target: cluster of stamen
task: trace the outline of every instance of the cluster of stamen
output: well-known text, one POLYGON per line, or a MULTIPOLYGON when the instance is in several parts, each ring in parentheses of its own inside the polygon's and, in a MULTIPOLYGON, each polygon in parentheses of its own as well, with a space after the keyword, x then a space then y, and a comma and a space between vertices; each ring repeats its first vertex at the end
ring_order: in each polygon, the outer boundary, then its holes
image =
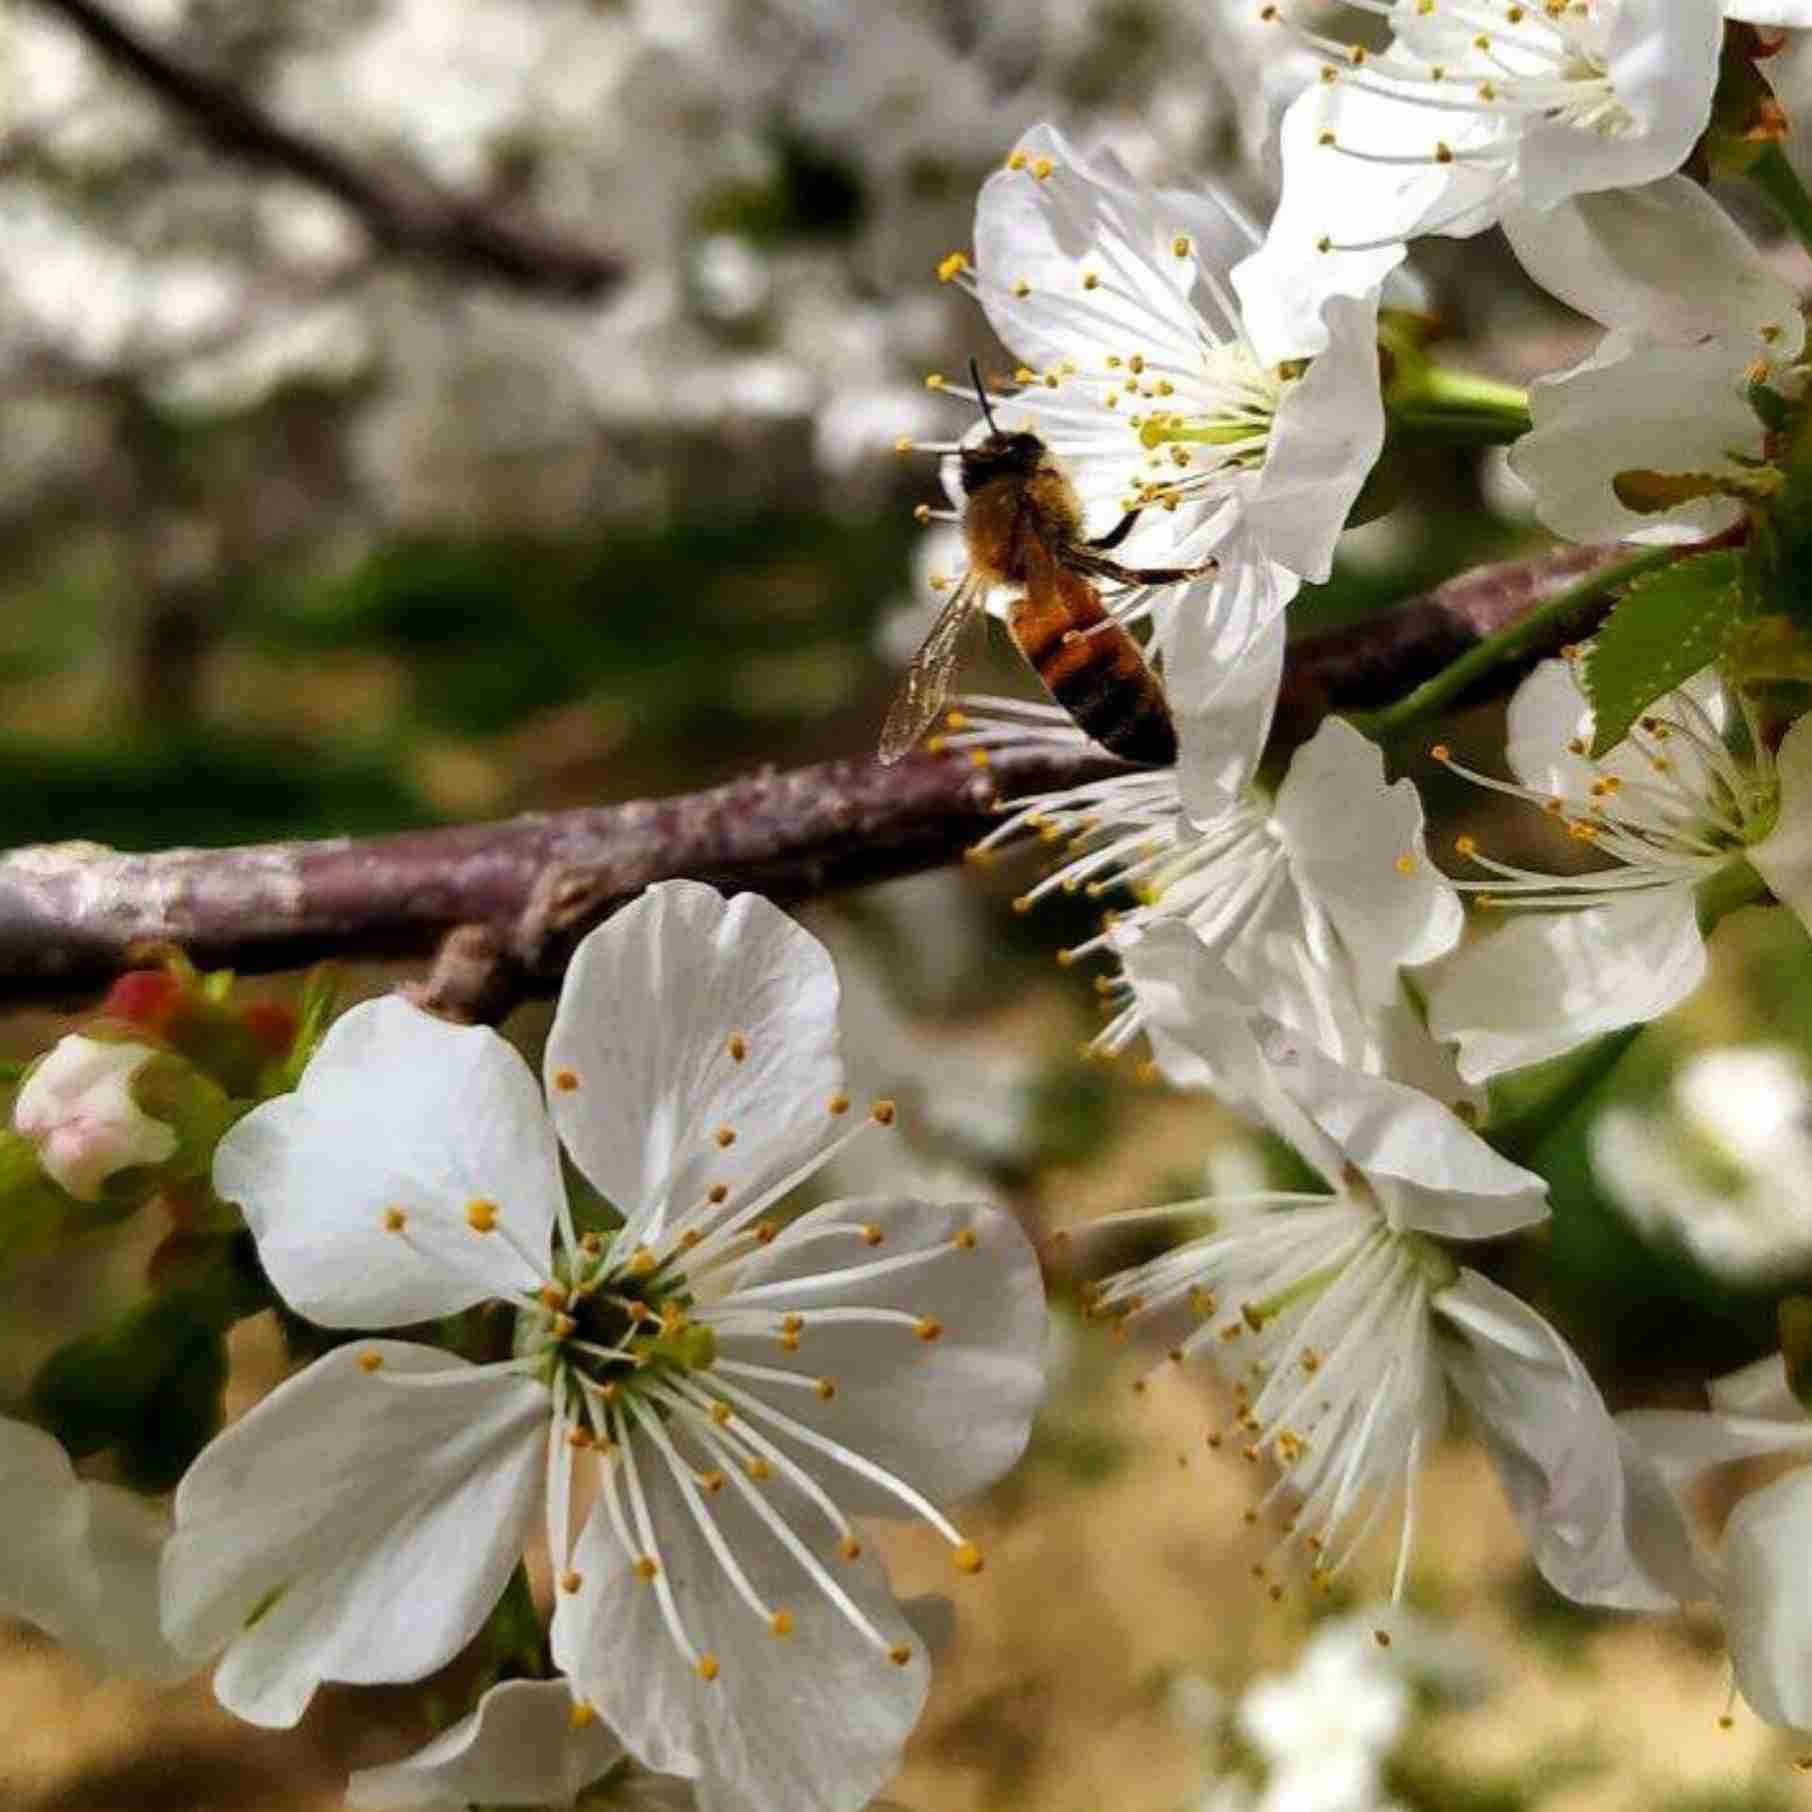
MULTIPOLYGON (((1444 26, 1451 32, 1452 54, 1444 59, 1418 54, 1409 38, 1400 35, 1381 51, 1333 38, 1298 19, 1287 4, 1263 4, 1260 14, 1321 60, 1321 81, 1425 110, 1431 118, 1428 144, 1420 151, 1382 151, 1346 142, 1331 126, 1319 134, 1319 145, 1354 160, 1385 166, 1474 164, 1506 176, 1515 157, 1514 137, 1493 135, 1481 143, 1455 146, 1447 134, 1456 115, 1511 125, 1530 119, 1562 123, 1584 134, 1618 139, 1641 125, 1612 82, 1588 0, 1530 0, 1529 4, 1488 4, 1481 0, 1354 0, 1362 9, 1393 21, 1410 15, 1416 34, 1444 26)), ((1479 204, 1475 195, 1446 218, 1427 222, 1419 230, 1433 233, 1455 224, 1479 204)), ((1326 236, 1319 243, 1324 251, 1364 251, 1377 242, 1340 242, 1326 236)))
MULTIPOLYGON (((980 1246, 975 1229, 964 1226, 947 1242, 890 1253, 882 1225, 836 1221, 786 1236, 768 1212, 852 1138, 896 1119, 893 1103, 879 1100, 859 1119, 840 1089, 824 1102, 826 1116, 845 1125, 794 1170, 740 1200, 731 1180, 712 1184, 690 1209, 632 1217, 618 1233, 576 1232, 568 1205, 560 1204, 558 1253, 551 1269, 517 1242, 501 1203, 473 1197, 458 1215, 457 1237, 504 1240, 542 1280, 519 1313, 514 1368, 542 1379, 552 1398, 547 1464, 548 1541, 562 1595, 582 1593, 585 1577, 571 1566, 573 1470, 583 1454, 596 1461, 600 1508, 627 1568, 657 1596, 669 1634, 701 1682, 719 1677, 718 1657, 694 1638, 662 1559, 661 1534, 651 1510, 651 1480, 665 1476, 734 1596, 779 1639, 794 1632, 796 1612, 760 1593, 710 1511, 710 1502, 729 1492, 797 1563, 805 1581, 891 1662, 907 1665, 912 1649, 883 1634, 769 1489, 781 1480, 790 1501, 827 1526, 833 1555, 847 1564, 862 1557, 863 1543, 814 1469, 826 1463, 890 1495, 949 1541, 959 1571, 978 1572, 982 1555, 920 1492, 862 1453, 811 1424, 808 1406, 837 1399, 836 1378, 748 1357, 752 1342, 773 1342, 782 1358, 810 1352, 814 1332, 858 1324, 925 1349, 945 1336, 935 1314, 845 1300, 851 1286, 888 1279, 980 1246), (741 1280, 746 1261, 782 1238, 826 1246, 829 1268, 767 1282, 741 1280), (800 1415, 782 1406, 789 1397, 803 1402, 800 1415)), ((398 1203, 380 1213, 385 1232, 411 1242, 450 1234, 445 1217, 398 1203)), ((737 1129, 723 1124, 706 1133, 709 1151, 725 1156, 737 1148, 737 1129)), ((746 1034, 732 1030, 723 1049, 734 1065, 749 1055, 746 1034)), ((564 1069, 552 1081, 562 1093, 580 1090, 584 1078, 564 1069)), ((358 1359, 367 1374, 381 1370, 384 1356, 372 1350, 358 1359)))
POLYGON ((1401 1494, 1404 1506, 1395 1591, 1403 1589, 1413 1532, 1413 1477, 1441 1398, 1430 1399, 1428 1300, 1458 1274, 1450 1259, 1427 1238, 1392 1230, 1360 1177, 1339 1197, 1281 1192, 1191 1201, 1106 1217, 1089 1231, 1131 1223, 1212 1222, 1213 1228, 1086 1291, 1086 1311, 1121 1337, 1154 1322, 1167 1329, 1165 1357, 1133 1384, 1142 1396, 1159 1375, 1205 1353, 1232 1383, 1232 1418, 1206 1432, 1206 1447, 1277 1468, 1274 1483, 1245 1520, 1254 1527, 1284 1498, 1291 1501, 1280 1544, 1254 1572, 1275 1600, 1284 1594, 1272 1572, 1293 1549, 1304 1555, 1310 1586, 1327 1590, 1401 1494))
MULTIPOLYGON (((987 398, 1003 430, 1032 428, 1063 458, 1110 413, 1125 432, 1125 471, 1119 503, 1123 512, 1155 508, 1173 512, 1193 497, 1209 501, 1230 476, 1262 465, 1277 404, 1291 373, 1260 365, 1249 344, 1236 301, 1218 273, 1198 259, 1192 237, 1178 232, 1156 256, 1095 213, 1090 190, 1076 193, 1052 158, 1014 151, 1007 169, 1038 185, 1044 203, 1072 237, 1091 248, 1080 260, 1073 290, 1039 297, 1054 313, 1075 322, 1075 343, 1103 348, 1086 362, 1067 356, 1043 371, 1022 365, 1012 375, 1013 390, 987 398), (1147 322, 1145 344, 1127 344, 1128 316, 1147 322), (1205 318, 1193 299, 1198 284, 1205 288, 1214 322, 1205 318)), ((938 265, 938 277, 982 301, 998 295, 1023 301, 1034 293, 1024 277, 978 270, 965 252, 953 252, 938 265)), ((932 390, 977 402, 983 400, 934 372, 926 381, 932 390)), ((901 449, 954 455, 963 442, 908 443, 901 449)), ((926 509, 923 521, 947 514, 926 509)))
POLYGON ((1661 699, 1636 723, 1614 753, 1616 765, 1592 763, 1584 737, 1570 739, 1565 752, 1581 764, 1581 780, 1565 790, 1547 791, 1480 773, 1456 761, 1444 743, 1431 749, 1432 758, 1481 787, 1536 805, 1562 828, 1569 840, 1602 854, 1612 865, 1579 873, 1549 874, 1484 855, 1471 835, 1456 839, 1455 852, 1492 878, 1454 882, 1480 905, 1550 910, 1598 905, 1650 889, 1702 882, 1772 827, 1778 804, 1778 776, 1746 698, 1733 694, 1742 716, 1745 745, 1741 753, 1733 749, 1721 724, 1689 690, 1661 699))

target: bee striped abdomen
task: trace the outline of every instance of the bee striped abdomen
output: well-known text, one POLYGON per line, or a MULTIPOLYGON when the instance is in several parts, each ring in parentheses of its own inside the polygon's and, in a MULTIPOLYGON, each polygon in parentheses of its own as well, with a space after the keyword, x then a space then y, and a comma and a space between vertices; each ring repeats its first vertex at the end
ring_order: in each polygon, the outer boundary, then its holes
POLYGON ((1110 617, 1089 579, 1054 562, 1039 562, 1038 580, 1008 609, 1008 625, 1014 640, 1051 694, 1089 736, 1124 759, 1154 766, 1173 764, 1177 755, 1174 729, 1162 688, 1132 636, 1110 617))

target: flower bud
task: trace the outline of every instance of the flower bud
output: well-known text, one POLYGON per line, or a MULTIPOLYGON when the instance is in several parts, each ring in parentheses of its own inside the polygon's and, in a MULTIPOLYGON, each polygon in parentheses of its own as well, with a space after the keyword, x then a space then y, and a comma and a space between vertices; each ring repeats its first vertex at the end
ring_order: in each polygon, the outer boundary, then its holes
POLYGON ((13 1111, 14 1130, 33 1145, 44 1171, 70 1196, 84 1204, 99 1201, 107 1181, 128 1168, 160 1165, 176 1153, 179 1141, 175 1129, 145 1112, 134 1097, 132 1083, 141 1069, 160 1054, 146 1045, 129 1042, 104 1042, 73 1033, 63 1038, 30 1073, 18 1092, 13 1111))

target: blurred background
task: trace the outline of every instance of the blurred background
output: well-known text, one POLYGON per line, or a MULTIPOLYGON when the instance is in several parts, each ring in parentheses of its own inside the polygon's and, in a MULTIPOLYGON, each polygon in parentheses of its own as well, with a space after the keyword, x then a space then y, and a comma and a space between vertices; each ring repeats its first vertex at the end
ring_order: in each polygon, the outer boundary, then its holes
MULTIPOLYGON (((686 790, 752 767, 863 752, 931 615, 950 543, 912 520, 937 475, 893 447, 964 419, 924 376, 1008 356, 934 266, 968 241, 976 187, 1035 120, 1111 141, 1142 176, 1224 182, 1262 219, 1275 195, 1274 124, 1312 71, 1252 6, 1181 0, 113 0, 16 0, 0 18, 0 846, 80 837, 129 848, 375 831, 686 790), (345 199, 347 170, 381 196, 448 199, 569 255, 501 276, 493 258, 413 256, 345 199), (328 157, 248 159, 247 117, 328 157), (149 72, 99 54, 111 24, 154 53, 149 72)), ((1362 1613, 1374 1567, 1314 1605, 1252 1577, 1268 1539, 1244 1522, 1261 1482, 1201 1442, 1227 1406, 1182 1380, 1133 1398, 1144 1363, 1074 1319, 1074 1276, 1054 1269, 1053 1400, 1027 1466, 979 1512, 991 1567, 972 1587, 898 1799, 922 1812, 1126 1812, 1266 1808, 1763 1812, 1806 1799, 1782 1741, 1747 1718, 1720 1732, 1726 1677, 1714 1637, 1690 1624, 1599 1621, 1557 1603, 1534 1579, 1478 1452, 1457 1439, 1436 1466, 1411 1598, 1424 1621, 1381 1660, 1362 1613), (1296 1761, 1359 1757, 1311 1778, 1296 1761)), ((1744 913, 1718 934, 1713 986, 1645 1037, 1545 1154, 1558 1209, 1550 1237, 1496 1258, 1568 1328, 1616 1400, 1692 1402, 1695 1382, 1768 1346, 1774 1296, 1812 1274, 1812 950, 1781 914, 1744 913)), ((811 919, 839 957, 857 1066, 902 1099, 925 1189, 1002 1199, 1039 1235, 1121 1206, 1262 1183, 1280 1159, 1201 1101, 1174 1100, 1076 1056, 1097 1012, 1090 980, 1050 963, 1082 923, 1061 902, 1015 917, 1028 859, 827 900, 811 919)), ((199 1686, 161 1694, 95 1682, 21 1629, 0 1645, 0 1797, 38 1812, 335 1805, 345 1773, 414 1746, 434 1708, 421 1692, 331 1693, 293 1737, 235 1728, 199 1686)), ((1348 538, 1334 582, 1295 606, 1301 628, 1338 624, 1474 563, 1542 544, 1500 459, 1438 453, 1392 473, 1395 508, 1348 538)), ((1583 357, 1596 332, 1533 289, 1492 239, 1422 247, 1416 270, 1453 362, 1519 381, 1583 357)), ((47 1350, 137 1300, 157 1228, 130 1228, 0 1274, 0 1409, 16 1409, 47 1350)), ((1443 832, 1483 830, 1508 858, 1556 859, 1540 822, 1499 818, 1406 748, 1443 832)), ((235 1332, 229 1409, 243 1409, 282 1375, 283 1349, 264 1316, 235 1332)), ((41 1051, 84 1002, 5 1011, 0 1056, 41 1051)), ((1480 711, 1449 737, 1464 760, 1497 766, 1501 719, 1480 711)), ((907 1589, 944 1584, 937 1558, 906 1536, 893 1549, 907 1589)), ((345 997, 384 990, 401 972, 349 961, 345 997)), ((533 1051, 546 1015, 528 1009, 508 1029, 533 1051)), ((999 650, 978 683, 1025 687, 999 650)))

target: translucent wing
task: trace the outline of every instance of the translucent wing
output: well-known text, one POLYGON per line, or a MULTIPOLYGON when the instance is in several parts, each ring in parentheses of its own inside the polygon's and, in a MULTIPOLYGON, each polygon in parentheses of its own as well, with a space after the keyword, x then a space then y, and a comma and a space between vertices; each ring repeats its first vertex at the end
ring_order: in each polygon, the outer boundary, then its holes
POLYGON ((987 586, 974 572, 966 573, 917 652, 885 721, 879 745, 879 761, 892 766, 910 751, 942 712, 950 696, 954 674, 959 666, 964 633, 972 622, 981 617, 987 586))

